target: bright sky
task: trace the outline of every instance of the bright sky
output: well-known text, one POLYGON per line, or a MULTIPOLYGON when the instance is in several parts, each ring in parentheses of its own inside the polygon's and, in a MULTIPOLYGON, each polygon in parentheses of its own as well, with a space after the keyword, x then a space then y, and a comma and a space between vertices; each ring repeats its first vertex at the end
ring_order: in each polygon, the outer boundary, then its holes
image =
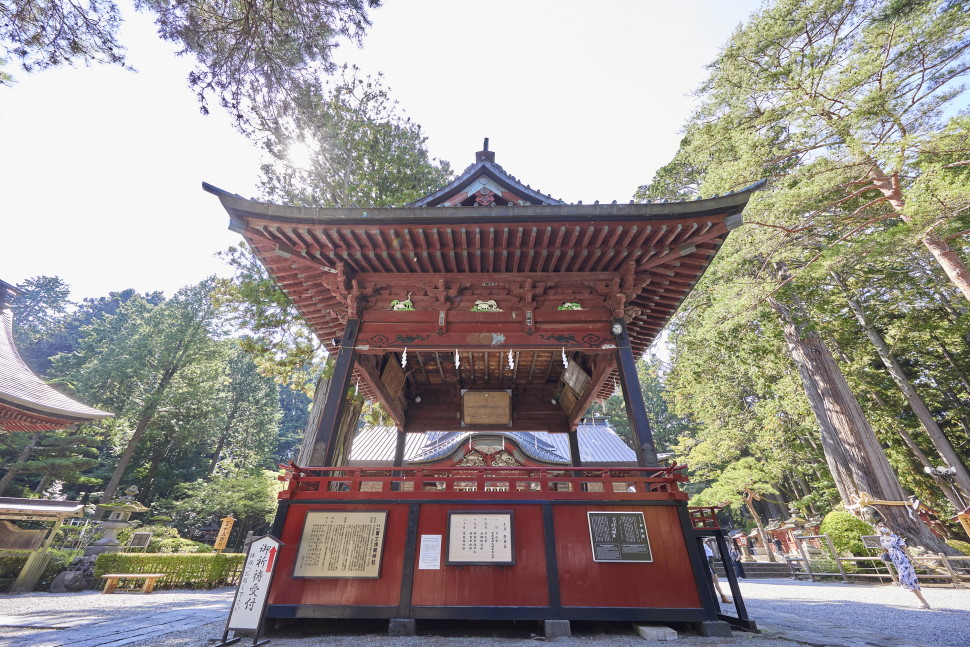
MULTIPOLYGON (((731 31, 760 5, 760 0, 651 1, 509 0, 476 3, 451 0, 392 0, 372 14, 373 25, 361 49, 345 43, 339 53, 369 72, 381 72, 404 110, 425 129, 432 155, 450 161, 457 172, 469 164, 487 136, 499 164, 532 187, 570 202, 625 201, 675 154, 681 129, 693 106, 690 96, 731 31)), ((214 254, 241 239, 227 229, 228 218, 215 197, 201 191, 202 180, 247 197, 256 197, 260 154, 216 111, 204 118, 185 81, 190 65, 156 37, 149 16, 131 14, 120 37, 138 74, 107 66, 64 68, 28 75, 9 67, 19 81, 13 87, 0 87, 0 206, 0 279, 13 283, 38 275, 58 275, 72 286, 75 300, 124 289, 173 291, 213 273, 229 273, 214 254)))

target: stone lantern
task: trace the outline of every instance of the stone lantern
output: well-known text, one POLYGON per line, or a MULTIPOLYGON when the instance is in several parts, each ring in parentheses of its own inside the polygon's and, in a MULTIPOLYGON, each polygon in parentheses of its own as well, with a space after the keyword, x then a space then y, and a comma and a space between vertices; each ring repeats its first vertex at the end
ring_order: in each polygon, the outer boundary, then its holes
POLYGON ((126 489, 126 496, 114 499, 111 503, 99 505, 99 510, 105 511, 106 518, 96 523, 104 530, 104 535, 84 550, 85 556, 96 555, 107 552, 119 552, 123 547, 117 536, 118 532, 130 526, 129 519, 132 514, 147 511, 147 508, 135 500, 138 490, 134 485, 126 489))

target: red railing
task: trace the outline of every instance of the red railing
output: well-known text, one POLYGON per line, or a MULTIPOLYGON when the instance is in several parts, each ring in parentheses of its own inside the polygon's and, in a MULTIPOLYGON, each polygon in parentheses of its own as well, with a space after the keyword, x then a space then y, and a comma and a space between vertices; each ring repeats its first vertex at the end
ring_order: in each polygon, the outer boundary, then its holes
POLYGON ((686 481, 682 473, 686 466, 646 468, 535 468, 531 467, 363 468, 301 467, 292 464, 281 466, 286 472, 280 479, 289 485, 278 497, 282 499, 388 499, 397 498, 420 499, 512 499, 535 500, 583 499, 638 500, 686 500, 687 495, 679 490, 678 483, 686 481))
POLYGON ((691 522, 694 529, 703 530, 712 530, 721 529, 716 514, 722 506, 693 506, 688 508, 691 522))

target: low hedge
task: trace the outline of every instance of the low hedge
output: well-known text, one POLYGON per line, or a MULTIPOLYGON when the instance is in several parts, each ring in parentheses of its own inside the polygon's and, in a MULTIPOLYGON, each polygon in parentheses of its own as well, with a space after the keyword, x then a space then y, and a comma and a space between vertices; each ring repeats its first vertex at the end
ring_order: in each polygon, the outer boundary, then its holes
POLYGON ((243 554, 193 554, 189 553, 165 554, 103 553, 96 558, 95 569, 95 577, 110 573, 162 573, 166 576, 158 580, 156 588, 165 589, 180 589, 185 588, 206 589, 237 585, 245 557, 243 554))

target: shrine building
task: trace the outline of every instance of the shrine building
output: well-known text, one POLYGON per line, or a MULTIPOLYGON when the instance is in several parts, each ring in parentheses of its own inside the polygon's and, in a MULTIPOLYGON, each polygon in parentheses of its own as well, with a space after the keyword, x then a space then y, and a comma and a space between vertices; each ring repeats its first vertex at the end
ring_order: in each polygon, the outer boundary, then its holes
POLYGON ((13 285, 0 280, 0 432, 39 432, 66 429, 81 423, 108 417, 114 414, 90 407, 63 394, 51 387, 29 369, 22 359, 14 343, 12 300, 20 291, 13 285))
MULTIPOLYGON (((230 215, 230 229, 239 233, 335 360, 329 389, 319 389, 301 459, 288 467, 273 532, 283 543, 266 610, 267 618, 387 618, 393 632, 410 632, 418 619, 510 619, 543 621, 550 636, 568 632, 570 619, 690 623, 706 634, 723 635, 728 618, 715 599, 699 539, 710 535, 727 552, 711 511, 688 510, 681 466, 659 467, 635 366, 712 261, 758 184, 732 194, 702 200, 654 203, 567 204, 525 184, 498 165, 486 139, 473 164, 443 188, 405 207, 295 207, 248 200, 204 183, 230 215), (619 460, 597 460, 584 419, 590 407, 621 391, 636 446, 619 460), (344 420, 346 393, 354 388, 383 406, 392 425, 356 439, 357 450, 346 451, 357 422, 344 420), (361 447, 383 441, 380 451, 361 447)), ((734 582, 740 621, 748 622, 734 582)))

